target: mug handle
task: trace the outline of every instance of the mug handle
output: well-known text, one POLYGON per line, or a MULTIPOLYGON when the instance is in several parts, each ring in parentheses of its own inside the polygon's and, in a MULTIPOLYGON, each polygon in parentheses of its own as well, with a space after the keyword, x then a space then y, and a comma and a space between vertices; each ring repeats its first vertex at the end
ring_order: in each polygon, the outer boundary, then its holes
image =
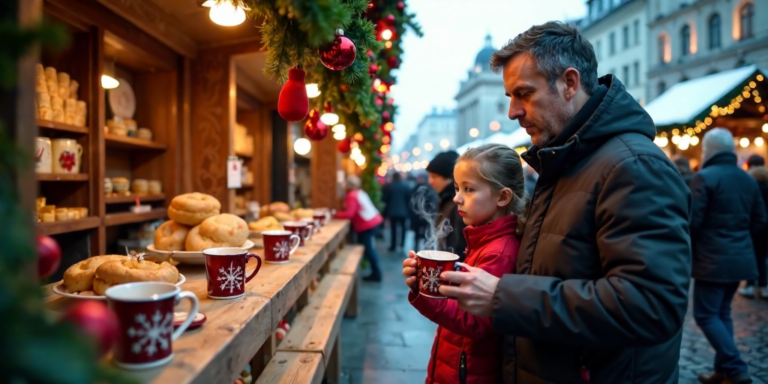
POLYGON ((191 304, 191 308, 187 314, 187 318, 174 332, 172 336, 173 341, 177 340, 180 336, 188 327, 194 320, 194 319, 198 313, 199 308, 199 304, 197 296, 193 293, 189 291, 182 291, 176 298, 176 304, 178 304, 182 299, 186 298, 190 300, 191 304))
POLYGON ((305 240, 311 240, 312 237, 314 232, 314 226, 307 225, 305 228, 307 234, 308 235, 304 236, 305 240))
POLYGON ((300 244, 300 238, 298 235, 292 234, 290 237, 291 243, 292 241, 291 249, 289 254, 291 255, 296 251, 300 244))
POLYGON ((81 155, 82 157, 83 149, 82 145, 78 144, 76 144, 77 148, 78 155, 78 159, 81 155))
POLYGON ((246 277, 245 281, 246 283, 253 279, 260 269, 262 265, 262 260, 259 255, 252 253, 248 253, 246 256, 246 266, 247 264, 248 258, 255 258, 257 261, 257 266, 254 270, 250 275, 246 277))

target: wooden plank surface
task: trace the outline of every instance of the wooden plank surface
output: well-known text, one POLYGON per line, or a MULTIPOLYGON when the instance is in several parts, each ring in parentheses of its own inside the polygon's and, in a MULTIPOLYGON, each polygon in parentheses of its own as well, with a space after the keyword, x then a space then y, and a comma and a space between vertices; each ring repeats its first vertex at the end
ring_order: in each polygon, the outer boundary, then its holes
POLYGON ((106 147, 119 148, 123 149, 136 150, 162 151, 166 149, 166 145, 162 143, 143 139, 126 136, 122 136, 109 134, 105 134, 105 143, 106 147))
MULTIPOLYGON (((105 203, 108 204, 133 203, 135 202, 137 195, 132 194, 125 196, 111 196, 105 197, 105 203)), ((164 194, 156 194, 150 195, 138 196, 141 202, 156 201, 164 201, 167 195, 164 194)))
POLYGON ((304 353, 278 352, 272 359, 265 369, 255 382, 257 384, 321 384, 324 374, 324 365, 322 361, 322 355, 318 353, 304 353))
POLYGON ((330 268, 330 273, 337 274, 355 275, 359 268, 360 262, 363 256, 364 248, 365 247, 357 245, 344 248, 335 258, 331 263, 330 268))
POLYGON ((166 208, 157 208, 148 212, 142 213, 135 213, 131 212, 108 214, 105 216, 104 223, 105 226, 111 226, 135 223, 157 219, 165 218, 167 210, 166 208))
POLYGON ((101 223, 101 218, 94 216, 81 219, 71 220, 49 223, 37 223, 36 227, 39 234, 52 235, 67 233, 91 229, 98 227, 101 223))
POLYGON ((346 275, 326 275, 321 281, 308 306, 302 310, 293 323, 290 331, 278 347, 278 351, 305 352, 322 352, 324 361, 327 366, 343 318, 342 313, 351 295, 352 289, 353 277, 346 275))
MULTIPOLYGON (((327 244, 316 244, 316 239, 310 241, 308 247, 302 250, 310 255, 300 259, 292 258, 287 264, 265 264, 252 281, 246 284, 246 294, 243 298, 232 300, 214 300, 207 298, 207 285, 204 266, 196 265, 179 265, 178 269, 188 280, 180 287, 185 291, 191 291, 198 297, 201 312, 206 314, 208 320, 202 327, 185 333, 173 345, 175 355, 172 362, 160 368, 130 374, 142 383, 172 383, 177 384, 196 383, 231 383, 274 332, 279 322, 301 293, 308 287, 310 279, 307 274, 310 258, 321 256, 327 244)), ((327 242, 338 243, 349 232, 349 221, 334 220, 325 227, 327 242)), ((55 312, 62 312, 72 304, 74 299, 57 296, 51 292, 52 283, 46 287, 48 308, 55 312)), ((246 268, 249 274, 255 267, 256 263, 251 261, 246 268)), ((183 300, 177 311, 187 310, 187 303, 183 300)), ((322 378, 324 367, 317 375, 322 378)), ((299 383, 316 382, 309 380, 299 383)), ((303 381, 305 376, 299 376, 303 381)))
POLYGON ((70 133, 87 134, 89 132, 87 127, 81 127, 73 125, 41 119, 37 119, 37 125, 39 128, 54 131, 68 132, 70 133))
POLYGON ((90 176, 86 173, 66 174, 43 173, 37 173, 36 177, 38 181, 88 181, 90 176))

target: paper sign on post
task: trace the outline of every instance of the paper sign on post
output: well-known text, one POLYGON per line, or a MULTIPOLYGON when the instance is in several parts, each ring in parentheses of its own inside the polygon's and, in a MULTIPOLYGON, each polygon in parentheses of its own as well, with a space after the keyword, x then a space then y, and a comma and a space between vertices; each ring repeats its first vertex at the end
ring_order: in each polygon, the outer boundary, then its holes
POLYGON ((242 184, 242 175, 241 171, 242 167, 242 160, 240 160, 234 156, 229 156, 227 163, 227 184, 229 189, 234 189, 241 188, 242 184))

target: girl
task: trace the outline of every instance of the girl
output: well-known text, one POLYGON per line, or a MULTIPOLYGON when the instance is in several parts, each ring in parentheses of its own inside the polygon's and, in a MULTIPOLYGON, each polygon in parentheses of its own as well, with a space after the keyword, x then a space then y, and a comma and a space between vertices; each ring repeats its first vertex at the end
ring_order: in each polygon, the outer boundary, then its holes
MULTIPOLYGON (((498 277, 513 272, 519 245, 515 232, 518 220, 524 209, 524 177, 520 158, 514 150, 502 144, 488 144, 467 150, 458 160, 453 171, 456 193, 454 200, 466 226, 463 232, 467 245, 465 264, 480 268, 498 277)), ((403 273, 410 288, 409 301, 423 315, 439 325, 437 331, 427 372, 426 384, 440 383, 481 384, 501 382, 501 337, 493 331, 492 319, 473 316, 459 309, 456 301, 449 299, 431 299, 418 294, 415 253, 411 251, 408 258, 403 263, 403 273)))
POLYGON ((344 202, 345 210, 336 214, 335 217, 341 219, 347 219, 351 220, 353 229, 357 235, 359 242, 365 247, 364 254, 364 258, 367 259, 371 267, 371 274, 363 278, 364 281, 375 282, 380 282, 382 278, 382 273, 379 264, 379 257, 374 244, 375 229, 382 223, 383 219, 381 215, 365 191, 361 189, 361 180, 355 176, 348 176, 346 183, 346 189, 347 193, 344 202))

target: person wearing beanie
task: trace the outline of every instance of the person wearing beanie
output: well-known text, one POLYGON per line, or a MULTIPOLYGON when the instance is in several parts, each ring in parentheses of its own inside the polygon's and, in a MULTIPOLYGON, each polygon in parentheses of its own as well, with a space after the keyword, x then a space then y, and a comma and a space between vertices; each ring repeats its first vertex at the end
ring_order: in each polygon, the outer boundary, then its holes
POLYGON ((765 161, 763 157, 759 155, 752 155, 748 158, 747 163, 748 169, 751 169, 755 167, 764 167, 765 165, 765 161))
POLYGON ((453 177, 453 172, 456 161, 459 157, 458 153, 454 151, 448 151, 437 154, 429 164, 426 169, 429 175, 428 182, 431 187, 438 193, 438 210, 435 222, 435 228, 439 228, 446 218, 453 230, 443 238, 438 238, 436 246, 438 250, 452 252, 458 255, 463 262, 465 255, 466 241, 463 235, 463 231, 466 226, 463 221, 453 200, 456 194, 453 177))

